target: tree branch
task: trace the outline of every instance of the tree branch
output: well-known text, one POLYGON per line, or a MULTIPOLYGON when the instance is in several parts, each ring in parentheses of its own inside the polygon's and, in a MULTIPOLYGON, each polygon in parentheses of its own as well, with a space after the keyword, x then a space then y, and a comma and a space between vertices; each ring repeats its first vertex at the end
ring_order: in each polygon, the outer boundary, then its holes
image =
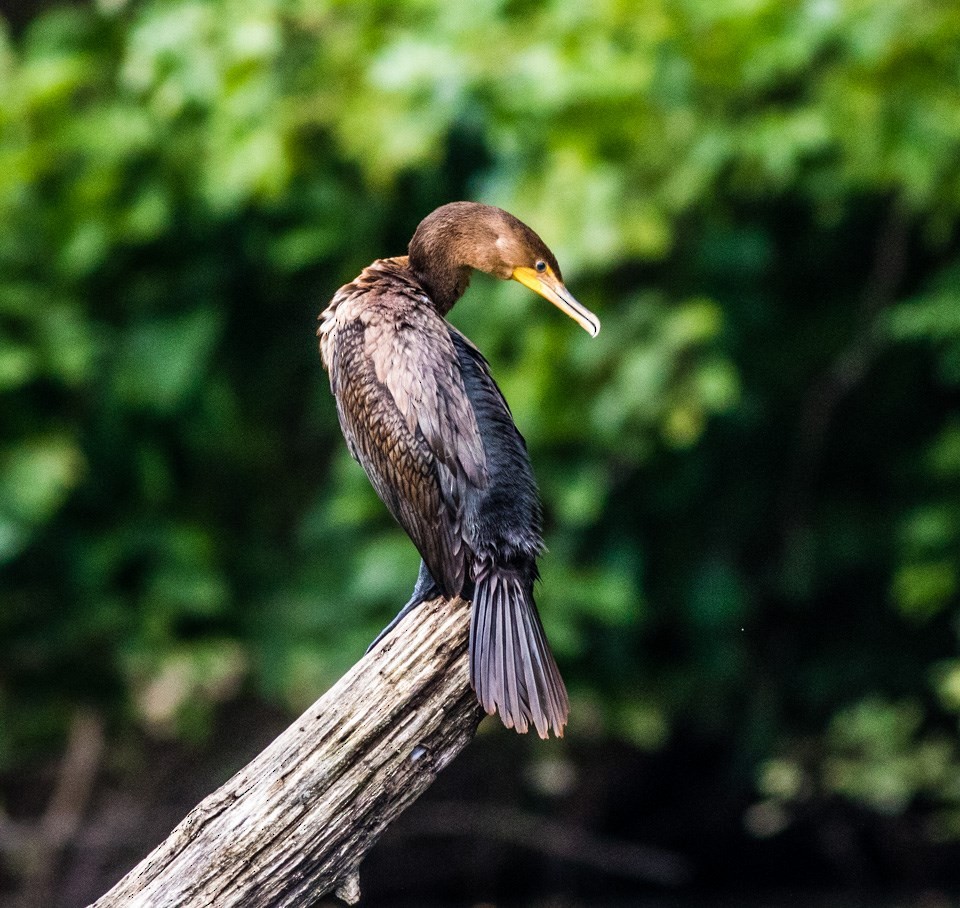
POLYGON ((879 315, 895 301, 906 271, 911 222, 898 202, 894 199, 877 239, 872 267, 861 295, 856 325, 849 343, 811 384, 803 399, 792 460, 788 470, 781 506, 781 534, 784 548, 809 522, 811 491, 817 479, 829 430, 838 407, 866 375, 882 347, 878 327, 879 315))
POLYGON ((388 825, 430 785, 436 775, 471 741, 483 713, 469 684, 466 648, 469 610, 461 600, 435 600, 421 606, 245 768, 198 805, 155 850, 95 904, 95 908, 125 905, 189 908, 242 905, 251 908, 310 905, 332 891, 351 905, 359 899, 358 865, 388 825))
POLYGON ((15 863, 23 866, 23 892, 16 904, 31 908, 49 905, 53 902, 55 875, 64 852, 73 845, 92 794, 104 747, 104 723, 100 716, 81 707, 74 715, 52 793, 43 816, 34 823, 11 821, 0 813, 0 857, 5 852, 15 863))
POLYGON ((496 840, 595 869, 607 875, 636 879, 671 887, 688 883, 694 873, 689 861, 676 853, 660 848, 598 836, 586 829, 551 820, 509 807, 465 802, 444 802, 431 804, 418 812, 418 823, 412 831, 418 835, 435 836, 471 836, 496 840))

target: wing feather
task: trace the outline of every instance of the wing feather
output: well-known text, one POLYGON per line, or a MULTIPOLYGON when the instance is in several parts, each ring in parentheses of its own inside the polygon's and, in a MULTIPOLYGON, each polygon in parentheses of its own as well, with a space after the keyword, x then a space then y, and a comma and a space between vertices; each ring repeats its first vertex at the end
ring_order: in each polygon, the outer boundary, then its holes
POLYGON ((390 300, 381 288, 355 295, 328 332, 327 361, 341 425, 350 451, 366 471, 375 490, 415 544, 433 576, 447 596, 460 594, 467 573, 464 516, 471 491, 484 488, 488 480, 485 452, 473 408, 465 390, 456 351, 443 318, 404 289, 388 284, 390 300))

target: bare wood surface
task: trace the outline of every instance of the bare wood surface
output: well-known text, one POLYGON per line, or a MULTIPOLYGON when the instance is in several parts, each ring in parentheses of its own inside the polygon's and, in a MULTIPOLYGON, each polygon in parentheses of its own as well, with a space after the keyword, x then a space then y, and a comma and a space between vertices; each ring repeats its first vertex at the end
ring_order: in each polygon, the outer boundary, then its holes
POLYGON ((256 908, 310 905, 332 892, 351 904, 359 899, 358 865, 386 827, 430 785, 436 774, 470 742, 483 715, 468 681, 467 652, 468 606, 460 600, 435 600, 418 608, 254 760, 200 804, 172 832, 169 837, 96 903, 95 908, 126 906, 177 906, 183 908, 241 905, 256 908))

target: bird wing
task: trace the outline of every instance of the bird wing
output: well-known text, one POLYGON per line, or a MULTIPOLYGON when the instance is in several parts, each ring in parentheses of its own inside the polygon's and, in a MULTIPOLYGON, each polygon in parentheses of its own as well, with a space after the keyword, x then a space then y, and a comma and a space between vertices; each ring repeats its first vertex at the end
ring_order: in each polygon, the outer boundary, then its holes
POLYGON ((379 496, 413 541, 437 583, 449 597, 461 592, 466 574, 464 513, 469 495, 487 484, 486 459, 477 421, 463 383, 456 352, 441 316, 420 307, 368 306, 359 310, 356 317, 340 326, 329 369, 343 432, 353 456, 362 464, 379 496))

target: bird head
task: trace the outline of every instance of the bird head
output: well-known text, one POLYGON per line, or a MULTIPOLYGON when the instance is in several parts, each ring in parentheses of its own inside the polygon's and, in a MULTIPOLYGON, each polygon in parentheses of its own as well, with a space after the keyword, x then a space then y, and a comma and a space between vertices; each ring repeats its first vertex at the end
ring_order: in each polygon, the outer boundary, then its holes
POLYGON ((598 318, 575 299, 565 286, 556 258, 540 237, 525 224, 504 210, 479 203, 455 202, 438 208, 421 222, 410 245, 411 262, 415 264, 420 260, 446 258, 461 267, 476 269, 502 279, 516 280, 558 307, 594 337, 599 333, 600 323, 598 318))

